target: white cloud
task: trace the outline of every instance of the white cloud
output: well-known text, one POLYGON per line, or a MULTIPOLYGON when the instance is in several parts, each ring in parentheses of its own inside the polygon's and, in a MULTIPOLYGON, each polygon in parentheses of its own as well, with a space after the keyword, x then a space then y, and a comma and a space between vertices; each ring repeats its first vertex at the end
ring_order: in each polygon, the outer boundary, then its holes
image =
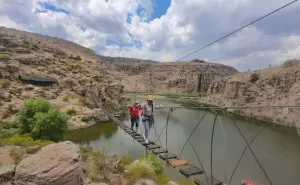
MULTIPOLYGON (((151 17, 155 12, 153 0, 62 0, 0 0, 0 25, 64 38, 94 49, 97 53, 114 56, 123 56, 141 58, 163 61, 170 61, 175 60, 196 49, 273 10, 289 2, 289 0, 171 0, 171 4, 165 15, 151 21, 151 17), (44 9, 41 3, 49 3, 59 8, 66 10, 69 14, 44 9), (122 47, 115 45, 106 45, 109 40, 119 41, 122 47), (43 12, 36 13, 36 9, 43 10, 43 12), (132 21, 127 22, 129 15, 132 21)), ((194 58, 208 58, 215 62, 230 64, 242 70, 249 68, 261 68, 273 64, 279 64, 287 59, 299 57, 300 33, 300 24, 298 19, 300 15, 300 2, 295 4, 283 10, 208 48, 185 59, 190 60, 194 58)), ((154 1, 158 6, 162 1, 154 1)))

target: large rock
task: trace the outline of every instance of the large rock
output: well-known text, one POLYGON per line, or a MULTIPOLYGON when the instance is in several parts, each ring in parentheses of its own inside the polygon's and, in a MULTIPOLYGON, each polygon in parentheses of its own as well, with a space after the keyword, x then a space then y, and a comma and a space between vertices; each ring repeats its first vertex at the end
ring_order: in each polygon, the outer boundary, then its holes
POLYGON ((9 93, 5 91, 0 91, 0 99, 5 100, 3 101, 9 102, 11 100, 11 96, 10 93, 9 93))
POLYGON ((50 91, 45 91, 44 93, 44 97, 48 100, 56 99, 57 97, 58 96, 54 93, 50 91))
POLYGON ((109 119, 107 115, 100 109, 94 109, 93 113, 93 117, 95 118, 97 122, 102 122, 109 121, 109 119))
POLYGON ((16 166, 17 165, 3 165, 5 166, 0 166, 0 183, 3 183, 11 180, 14 174, 14 173, 16 166))
POLYGON ((69 141, 65 141, 60 143, 52 144, 42 148, 39 152, 26 158, 19 163, 16 169, 15 174, 14 180, 15 184, 20 185, 26 185, 30 184, 35 185, 48 185, 52 184, 59 185, 82 185, 85 177, 84 171, 82 165, 81 157, 79 148, 73 143, 69 141))
POLYGON ((20 67, 20 63, 18 61, 14 60, 9 60, 7 66, 8 64, 8 71, 12 73, 18 72, 20 67))

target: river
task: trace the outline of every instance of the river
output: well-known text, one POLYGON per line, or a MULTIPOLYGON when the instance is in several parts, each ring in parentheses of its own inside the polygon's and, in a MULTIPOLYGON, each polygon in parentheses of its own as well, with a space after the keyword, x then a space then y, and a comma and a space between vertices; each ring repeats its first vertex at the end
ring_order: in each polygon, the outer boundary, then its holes
MULTIPOLYGON (((300 184, 300 138, 295 132, 285 131, 267 127, 258 137, 251 146, 252 149, 274 185, 291 185, 300 184)), ((210 154, 211 138, 214 114, 205 110, 182 108, 175 110, 169 121, 168 134, 168 150, 173 153, 179 155, 182 148, 187 139, 185 132, 189 135, 193 130, 202 116, 206 113, 206 115, 191 138, 191 141, 208 175, 210 176, 210 154)), ((109 123, 95 125, 89 128, 71 131, 64 135, 66 139, 79 143, 89 144, 96 151, 104 152, 109 155, 114 154, 118 156, 127 155, 131 156, 133 159, 137 159, 145 155, 146 151, 144 147, 135 141, 114 123, 108 122, 109 123)), ((214 137, 213 154, 213 176, 222 181, 225 181, 225 171, 224 167, 226 166, 226 175, 227 183, 240 156, 246 145, 241 135, 232 120, 226 116, 220 116, 223 123, 226 137, 224 139, 219 121, 216 122, 214 137), (224 149, 224 140, 227 144, 227 151, 225 156, 224 149)), ((250 179, 265 185, 270 184, 250 151, 251 150, 247 150, 231 182, 232 185, 239 185, 243 179, 250 179)), ((237 123, 248 142, 254 137, 261 128, 261 125, 254 124, 241 120, 236 120, 237 123)), ((159 133, 165 125, 168 109, 163 109, 156 112, 156 130, 159 133)), ((188 143, 182 153, 182 157, 197 166, 200 166, 196 156, 188 143)), ((165 173, 173 180, 179 180, 184 177, 180 175, 178 171, 170 167, 165 167, 165 173)), ((167 106, 180 106, 179 104, 165 99, 158 99, 155 103, 167 106)), ((163 132, 160 141, 165 148, 166 142, 166 134, 163 132)), ((150 140, 154 140, 155 136, 155 129, 151 130, 150 140)), ((125 122, 130 126, 129 120, 125 122)))

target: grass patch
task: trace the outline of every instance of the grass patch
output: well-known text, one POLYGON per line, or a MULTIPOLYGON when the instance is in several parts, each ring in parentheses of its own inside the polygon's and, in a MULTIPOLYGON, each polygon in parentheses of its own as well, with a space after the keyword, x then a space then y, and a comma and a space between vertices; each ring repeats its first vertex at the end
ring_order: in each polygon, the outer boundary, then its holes
POLYGON ((8 54, 0 54, 0 60, 7 61, 11 58, 10 57, 8 54))
POLYGON ((196 185, 193 180, 189 179, 181 179, 178 183, 178 185, 196 185))
POLYGON ((67 102, 71 99, 74 99, 74 95, 70 93, 68 93, 63 97, 63 101, 67 102))
POLYGON ((11 82, 7 79, 0 79, 0 85, 4 88, 5 88, 9 87, 11 82))
POLYGON ((130 164, 134 161, 133 160, 130 156, 126 155, 125 155, 121 157, 120 162, 121 164, 125 166, 130 164))
POLYGON ((0 139, 0 145, 3 146, 11 145, 12 146, 17 146, 24 147, 35 146, 37 145, 41 147, 54 143, 55 142, 44 140, 33 140, 31 137, 22 135, 16 135, 8 138, 0 139))
POLYGON ((76 110, 73 108, 69 109, 66 111, 66 115, 67 114, 71 116, 76 115, 76 110))

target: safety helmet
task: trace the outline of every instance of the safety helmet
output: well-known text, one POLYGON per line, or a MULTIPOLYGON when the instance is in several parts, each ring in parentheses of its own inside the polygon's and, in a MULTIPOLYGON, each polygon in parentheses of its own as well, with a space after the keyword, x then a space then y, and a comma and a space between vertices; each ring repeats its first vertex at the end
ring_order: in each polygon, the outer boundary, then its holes
POLYGON ((153 98, 152 95, 147 95, 146 99, 151 101, 152 100, 153 102, 153 98))

